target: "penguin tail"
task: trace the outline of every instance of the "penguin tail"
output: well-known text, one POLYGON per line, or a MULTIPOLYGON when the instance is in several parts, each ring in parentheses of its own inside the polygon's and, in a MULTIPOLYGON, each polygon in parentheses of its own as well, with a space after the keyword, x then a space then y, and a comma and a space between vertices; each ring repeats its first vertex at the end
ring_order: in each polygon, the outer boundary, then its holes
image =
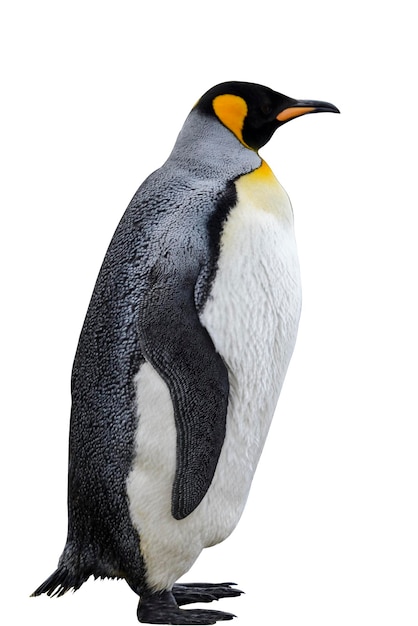
POLYGON ((41 595, 45 593, 51 597, 60 597, 70 590, 77 591, 89 576, 76 576, 72 573, 63 565, 58 567, 56 571, 39 586, 30 596, 33 597, 41 595))

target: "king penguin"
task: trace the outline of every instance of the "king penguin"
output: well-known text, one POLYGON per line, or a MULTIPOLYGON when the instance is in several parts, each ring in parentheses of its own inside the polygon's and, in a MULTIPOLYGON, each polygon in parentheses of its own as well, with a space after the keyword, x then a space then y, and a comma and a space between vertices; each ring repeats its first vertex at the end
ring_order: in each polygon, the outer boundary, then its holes
POLYGON ((258 151, 281 125, 304 114, 339 111, 332 103, 290 98, 258 84, 227 81, 207 91, 190 112, 167 161, 140 186, 119 223, 101 267, 79 339, 71 378, 72 402, 69 446, 68 537, 56 570, 33 594, 61 595, 71 589, 76 590, 90 577, 123 578, 139 596, 138 619, 142 622, 161 624, 212 624, 235 617, 228 612, 198 609, 183 610, 182 605, 241 595, 232 583, 209 584, 177 582, 191 567, 203 549, 227 539, 241 517, 294 347, 301 308, 300 278, 291 205, 287 195, 258 151))

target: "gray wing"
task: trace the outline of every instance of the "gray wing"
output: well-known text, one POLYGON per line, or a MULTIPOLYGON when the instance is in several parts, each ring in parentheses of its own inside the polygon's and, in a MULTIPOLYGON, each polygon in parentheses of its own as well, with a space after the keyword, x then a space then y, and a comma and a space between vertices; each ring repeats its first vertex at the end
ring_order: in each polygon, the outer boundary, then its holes
POLYGON ((140 338, 141 350, 168 385, 173 403, 177 435, 177 460, 175 477, 172 492, 172 515, 177 519, 183 519, 197 507, 205 495, 212 481, 224 440, 229 388, 227 369, 221 357, 216 351, 210 336, 200 322, 195 301, 195 287, 198 276, 198 251, 189 236, 187 243, 181 237, 172 242, 164 254, 160 254, 149 274, 147 288, 141 302, 140 327, 140 338))

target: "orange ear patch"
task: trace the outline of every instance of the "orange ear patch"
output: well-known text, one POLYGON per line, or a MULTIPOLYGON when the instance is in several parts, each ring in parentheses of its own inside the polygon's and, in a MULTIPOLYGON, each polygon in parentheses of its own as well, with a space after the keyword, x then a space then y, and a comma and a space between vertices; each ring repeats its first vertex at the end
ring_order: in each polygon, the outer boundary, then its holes
POLYGON ((242 132, 244 121, 248 111, 247 105, 244 99, 238 96, 229 94, 224 94, 214 98, 213 103, 213 107, 216 115, 223 124, 236 135, 239 140, 245 145, 245 142, 243 141, 242 132))

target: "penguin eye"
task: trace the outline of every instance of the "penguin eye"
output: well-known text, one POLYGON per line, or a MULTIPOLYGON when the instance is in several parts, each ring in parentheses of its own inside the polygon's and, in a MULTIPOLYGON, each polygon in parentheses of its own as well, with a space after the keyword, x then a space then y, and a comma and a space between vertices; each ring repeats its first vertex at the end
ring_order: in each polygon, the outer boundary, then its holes
POLYGON ((265 102, 261 104, 261 112, 264 114, 262 115, 269 116, 271 113, 273 108, 271 104, 269 102, 265 102))

